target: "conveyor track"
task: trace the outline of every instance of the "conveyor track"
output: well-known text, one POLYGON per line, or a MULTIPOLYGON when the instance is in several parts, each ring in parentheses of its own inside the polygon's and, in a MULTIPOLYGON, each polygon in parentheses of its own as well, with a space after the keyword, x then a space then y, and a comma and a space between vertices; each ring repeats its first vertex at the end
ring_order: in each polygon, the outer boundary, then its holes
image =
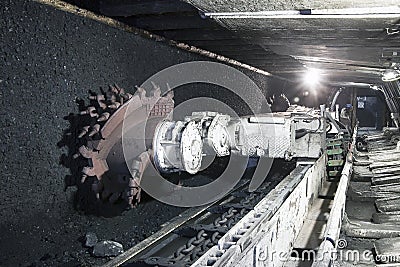
POLYGON ((262 186, 254 192, 248 192, 248 180, 243 181, 230 193, 222 199, 207 206, 197 207, 187 210, 172 220, 164 224, 162 229, 104 265, 104 267, 113 266, 189 266, 218 242, 220 238, 251 210, 294 168, 294 162, 284 162, 280 161, 280 168, 270 173, 262 186))

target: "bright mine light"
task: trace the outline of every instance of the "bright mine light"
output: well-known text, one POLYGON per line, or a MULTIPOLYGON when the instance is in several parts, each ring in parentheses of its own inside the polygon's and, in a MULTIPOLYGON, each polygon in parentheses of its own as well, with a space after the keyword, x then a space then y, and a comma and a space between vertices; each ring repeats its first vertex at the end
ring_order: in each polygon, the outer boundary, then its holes
POLYGON ((318 85, 320 83, 321 79, 321 71, 317 69, 311 68, 309 68, 307 72, 304 75, 303 80, 304 84, 310 87, 314 87, 318 85))
POLYGON ((400 71, 395 69, 386 69, 384 73, 383 72, 382 80, 386 82, 395 81, 400 79, 400 71))

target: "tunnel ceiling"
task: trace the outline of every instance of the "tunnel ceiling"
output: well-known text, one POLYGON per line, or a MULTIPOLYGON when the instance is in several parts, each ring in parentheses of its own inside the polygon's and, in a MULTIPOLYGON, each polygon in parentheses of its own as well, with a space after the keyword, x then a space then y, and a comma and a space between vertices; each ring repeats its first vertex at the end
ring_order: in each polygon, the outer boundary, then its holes
POLYGON ((185 2, 177 0, 103 0, 97 5, 98 12, 173 40, 189 44, 239 61, 269 72, 275 75, 295 81, 309 67, 321 69, 327 82, 333 84, 350 83, 381 83, 381 72, 393 62, 400 62, 400 6, 397 0, 382 1, 378 0, 337 0, 329 2, 320 0, 282 1, 264 0, 258 1, 228 0, 189 0, 185 2), (299 16, 276 16, 275 10, 287 14, 287 11, 302 11, 299 16), (344 13, 359 12, 361 9, 364 15, 354 16, 335 16, 344 13), (314 15, 314 11, 326 13, 320 16, 314 15), (345 8, 359 8, 355 11, 350 11, 345 8), (378 10, 374 17, 365 15, 374 13, 378 10), (329 17, 325 16, 336 12, 337 14, 329 17), (267 12, 263 15, 255 12, 267 12), (382 12, 382 7, 387 7, 382 12))

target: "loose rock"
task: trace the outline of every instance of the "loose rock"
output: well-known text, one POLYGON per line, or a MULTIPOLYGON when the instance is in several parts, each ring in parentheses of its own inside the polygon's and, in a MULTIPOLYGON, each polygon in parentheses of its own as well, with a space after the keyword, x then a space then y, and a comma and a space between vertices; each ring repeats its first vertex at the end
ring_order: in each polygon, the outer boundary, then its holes
POLYGON ((93 252, 92 252, 94 256, 99 257, 116 256, 122 253, 123 253, 123 248, 122 244, 119 243, 114 241, 100 241, 102 242, 98 242, 93 248, 93 252))
POLYGON ((98 239, 95 233, 91 232, 88 232, 85 236, 85 247, 94 247, 98 241, 98 239))

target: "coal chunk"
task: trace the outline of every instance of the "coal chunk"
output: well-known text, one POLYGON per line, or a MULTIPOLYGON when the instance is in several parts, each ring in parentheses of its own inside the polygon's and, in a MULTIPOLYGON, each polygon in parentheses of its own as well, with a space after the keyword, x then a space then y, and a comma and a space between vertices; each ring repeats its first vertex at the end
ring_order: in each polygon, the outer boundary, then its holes
POLYGON ((98 241, 98 239, 95 233, 91 232, 87 232, 89 233, 86 233, 85 238, 85 247, 94 247, 98 241))
POLYGON ((92 254, 97 257, 117 256, 118 255, 122 253, 123 253, 123 248, 122 244, 119 243, 114 241, 100 241, 102 242, 98 242, 93 248, 92 254))

